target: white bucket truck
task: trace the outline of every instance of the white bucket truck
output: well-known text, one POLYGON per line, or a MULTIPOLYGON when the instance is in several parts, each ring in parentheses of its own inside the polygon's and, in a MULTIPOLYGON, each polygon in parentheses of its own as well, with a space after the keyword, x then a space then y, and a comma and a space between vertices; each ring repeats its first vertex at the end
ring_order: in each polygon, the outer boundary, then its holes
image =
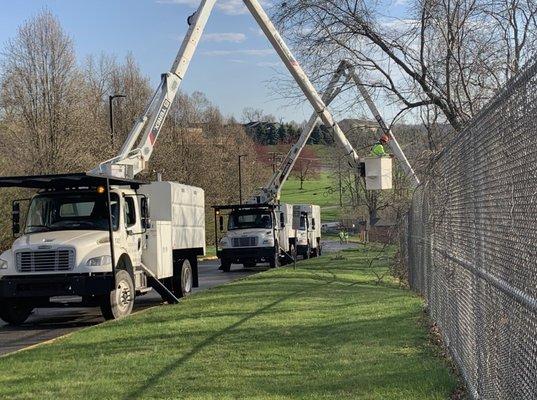
POLYGON ((225 272, 229 272, 232 263, 243 264, 245 268, 253 268, 259 263, 267 262, 271 268, 277 267, 282 263, 291 260, 290 254, 293 250, 294 240, 292 225, 292 218, 293 206, 286 204, 275 205, 265 204, 260 205, 254 204, 247 204, 243 205, 215 206, 215 241, 217 245, 217 255, 221 262, 221 269, 225 272), (223 233, 223 237, 219 238, 218 230, 223 233), (224 222, 227 215, 227 230, 224 222))
MULTIPOLYGON (((154 288, 169 302, 175 302, 197 285, 197 256, 205 253, 204 193, 201 189, 170 182, 145 183, 133 180, 135 176, 146 169, 157 140, 201 36, 209 13, 201 12, 189 18, 189 28, 170 71, 161 76, 161 82, 142 116, 138 119, 116 157, 105 161, 89 172, 76 174, 29 176, 0 178, 0 186, 41 190, 31 199, 22 233, 13 244, 12 248, 0 255, 0 318, 12 324, 24 323, 34 307, 53 306, 51 300, 59 296, 80 296, 84 305, 92 304, 100 306, 105 318, 119 318, 131 313, 135 296, 154 288)), ((21 214, 21 202, 13 202, 13 230, 16 235, 20 234, 21 214)))
POLYGON ((20 324, 26 320, 34 308, 61 306, 100 306, 105 319, 119 318, 128 315, 132 310, 135 297, 155 288, 168 302, 176 302, 178 297, 186 296, 198 282, 197 257, 205 253, 204 194, 202 189, 170 182, 156 182, 148 184, 131 180, 105 179, 84 174, 70 174, 28 177, 0 178, 0 186, 41 189, 29 201, 29 208, 24 207, 25 221, 21 228, 21 201, 13 201, 13 232, 17 237, 11 248, 0 254, 0 318, 11 324, 20 324), (62 296, 68 296, 68 302, 62 301, 62 296))
POLYGON ((293 227, 296 228, 296 245, 297 255, 302 256, 303 259, 320 256, 322 254, 321 231, 321 214, 320 205, 300 204, 293 207, 293 227))

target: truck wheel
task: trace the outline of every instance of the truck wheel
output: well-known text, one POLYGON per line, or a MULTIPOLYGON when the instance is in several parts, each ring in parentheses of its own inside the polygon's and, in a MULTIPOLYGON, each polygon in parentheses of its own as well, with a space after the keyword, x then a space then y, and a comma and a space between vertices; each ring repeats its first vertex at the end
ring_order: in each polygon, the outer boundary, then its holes
POLYGON ((108 295, 106 295, 101 305, 101 310, 103 317, 107 320, 118 319, 127 316, 132 312, 135 295, 134 285, 130 274, 124 270, 118 270, 116 274, 116 288, 108 295))
POLYGON ((231 262, 225 259, 221 259, 221 265, 220 269, 224 272, 230 272, 231 266, 231 262))
POLYGON ((280 267, 279 248, 279 246, 275 246, 274 256, 270 258, 269 263, 270 268, 276 268, 280 267))
POLYGON ((312 256, 315 258, 316 256, 317 258, 319 254, 318 253, 318 248, 314 248, 312 252, 312 256))
POLYGON ((172 291, 174 295, 178 298, 184 297, 190 294, 192 290, 193 284, 193 272, 191 264, 188 259, 180 260, 179 261, 176 268, 174 268, 174 275, 173 277, 174 283, 172 291))
POLYGON ((13 301, 8 301, 0 304, 0 319, 7 323, 11 325, 20 325, 26 321, 31 314, 33 310, 31 306, 21 303, 13 301))

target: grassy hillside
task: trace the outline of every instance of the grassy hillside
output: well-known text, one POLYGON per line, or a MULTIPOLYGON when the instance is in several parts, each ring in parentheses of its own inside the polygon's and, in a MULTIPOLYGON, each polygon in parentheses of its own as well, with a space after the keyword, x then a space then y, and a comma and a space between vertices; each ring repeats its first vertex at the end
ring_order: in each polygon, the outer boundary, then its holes
POLYGON ((308 204, 316 204, 321 206, 322 210, 322 222, 336 221, 340 218, 339 195, 337 189, 333 184, 328 173, 324 172, 317 178, 312 180, 304 181, 303 190, 300 189, 300 181, 294 177, 290 177, 284 185, 282 190, 281 201, 286 203, 297 204, 303 203, 308 204))
POLYGON ((0 359, 0 398, 19 399, 273 399, 356 399, 379 400, 448 399, 458 382, 430 342, 422 311, 422 300, 412 293, 399 287, 389 276, 379 285, 376 277, 387 272, 389 257, 377 258, 378 254, 371 249, 352 250, 299 263, 296 270, 290 267, 273 270, 192 296, 177 305, 157 307, 119 321, 110 322, 80 331, 58 341, 0 359))

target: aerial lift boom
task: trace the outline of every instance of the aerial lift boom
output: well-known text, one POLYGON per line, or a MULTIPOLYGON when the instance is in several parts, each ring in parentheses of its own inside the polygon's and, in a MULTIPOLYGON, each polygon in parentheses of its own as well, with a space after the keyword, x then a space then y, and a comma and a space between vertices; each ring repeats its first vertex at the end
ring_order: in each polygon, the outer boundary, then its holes
MULTIPOLYGON (((269 183, 264 187, 260 189, 261 191, 258 195, 251 198, 247 203, 254 204, 273 203, 278 201, 282 186, 288 178, 301 152, 309 139, 319 120, 318 112, 314 112, 310 119, 304 127, 298 140, 291 148, 283 160, 270 179, 269 183)), ((321 99, 328 105, 337 97, 341 90, 342 86, 336 86, 345 72, 346 65, 342 62, 334 74, 321 99)))
MULTIPOLYGON (((162 75, 161 83, 142 117, 135 125, 120 151, 119 155, 102 163, 89 173, 100 175, 132 178, 143 170, 153 151, 154 146, 167 115, 199 42, 208 19, 215 5, 216 0, 202 0, 196 13, 189 18, 190 27, 188 31, 170 72, 162 75)), ((316 90, 257 0, 243 0, 245 4, 281 59, 313 107, 317 115, 325 125, 332 128, 335 136, 349 154, 353 162, 357 164, 359 160, 358 155, 337 124, 320 95, 316 90)))
POLYGON ((216 0, 202 0, 198 12, 189 17, 188 22, 190 26, 172 66, 171 71, 161 75, 161 82, 142 116, 135 124, 117 156, 102 163, 89 173, 100 175, 112 176, 131 179, 146 168, 146 164, 151 156, 157 139, 194 54, 216 0))
POLYGON ((401 163, 403 169, 407 176, 411 177, 411 182, 414 187, 418 186, 420 182, 416 174, 405 155, 398 142, 391 130, 386 124, 379 111, 358 75, 357 74, 355 69, 352 65, 345 61, 343 61, 349 78, 353 80, 365 102, 379 125, 383 133, 391 139, 388 143, 395 156, 401 163))
MULTIPOLYGON (((407 176, 411 177, 411 181, 415 188, 420 183, 409 162, 393 134, 386 124, 368 92, 358 76, 353 66, 346 61, 342 61, 336 70, 323 95, 322 99, 327 106, 337 97, 346 83, 351 79, 358 88, 368 107, 378 123, 383 133, 387 135, 390 139, 389 145, 394 154, 401 163, 404 170, 407 176), (345 80, 340 86, 336 86, 343 76, 345 80)), ((262 188, 260 193, 249 200, 249 203, 273 203, 279 200, 281 189, 288 177, 319 120, 318 114, 314 112, 310 119, 303 129, 301 135, 298 140, 291 148, 277 170, 273 174, 268 184, 262 188)))

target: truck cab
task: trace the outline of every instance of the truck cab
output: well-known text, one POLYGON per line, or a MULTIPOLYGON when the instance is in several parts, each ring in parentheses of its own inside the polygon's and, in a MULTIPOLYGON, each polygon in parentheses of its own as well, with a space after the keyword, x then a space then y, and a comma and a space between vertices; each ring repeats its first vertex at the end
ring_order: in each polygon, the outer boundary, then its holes
MULTIPOLYGON (((197 283, 197 256, 204 253, 204 233, 194 242, 173 243, 186 226, 204 229, 204 218, 196 215, 197 222, 181 221, 170 215, 173 204, 172 197, 166 190, 189 190, 198 192, 196 201, 203 207, 203 190, 167 182, 157 182, 150 184, 116 185, 107 187, 99 184, 103 180, 82 178, 82 183, 69 187, 55 185, 41 190, 27 201, 13 201, 13 233, 16 238, 11 247, 0 255, 0 318, 9 323, 18 324, 26 320, 34 308, 60 306, 64 296, 71 306, 99 306, 106 319, 120 318, 129 314, 132 310, 135 297, 146 293, 154 288, 167 300, 169 292, 177 298, 188 294, 197 283), (170 212, 169 220, 161 213, 167 208, 170 212)), ((191 208, 184 208, 182 215, 192 214, 191 208)))
POLYGON ((292 205, 259 205, 250 205, 215 206, 215 216, 218 220, 217 224, 222 235, 221 239, 216 231, 217 255, 221 262, 221 269, 225 272, 229 272, 233 263, 243 264, 245 268, 253 268, 259 263, 267 262, 271 268, 279 266, 281 261, 285 259, 290 247, 292 220, 292 205), (223 224, 227 214, 227 227, 223 224))
POLYGON ((316 257, 322 254, 321 231, 321 215, 320 206, 308 204, 299 204, 293 206, 293 212, 295 221, 294 224, 297 229, 296 232, 296 245, 297 255, 301 255, 304 260, 311 257, 316 257))

